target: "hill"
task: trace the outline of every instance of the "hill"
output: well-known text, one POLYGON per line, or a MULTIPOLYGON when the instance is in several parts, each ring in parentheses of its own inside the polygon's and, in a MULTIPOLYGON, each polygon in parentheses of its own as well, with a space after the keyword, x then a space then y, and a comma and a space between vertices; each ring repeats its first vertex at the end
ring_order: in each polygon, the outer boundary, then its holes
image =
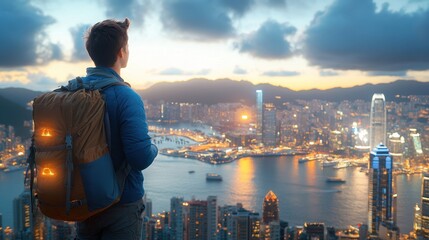
POLYGON ((0 96, 4 97, 6 99, 19 105, 23 107, 27 107, 27 103, 31 101, 37 96, 43 93, 44 92, 37 91, 33 91, 28 89, 22 88, 15 88, 9 87, 11 88, 6 88, 0 89, 0 96))
POLYGON ((29 128, 24 127, 24 121, 31 120, 32 116, 31 115, 31 111, 22 106, 18 104, 8 100, 1 96, 0 97, 0 108, 2 113, 8 113, 6 114, 0 114, 0 124, 9 125, 13 126, 15 128, 15 132, 17 136, 21 136, 23 138, 29 138, 30 134, 29 128))

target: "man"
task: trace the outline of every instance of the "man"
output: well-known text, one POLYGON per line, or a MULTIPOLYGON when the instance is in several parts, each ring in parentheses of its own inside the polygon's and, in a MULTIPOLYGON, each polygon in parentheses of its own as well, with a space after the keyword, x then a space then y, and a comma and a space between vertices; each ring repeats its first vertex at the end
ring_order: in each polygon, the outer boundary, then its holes
MULTIPOLYGON (((120 201, 106 210, 82 222, 77 222, 77 239, 141 239, 141 235, 144 206, 142 198, 144 194, 142 170, 148 167, 154 160, 158 151, 155 145, 151 144, 143 103, 139 95, 129 87, 124 84, 110 87, 103 91, 110 123, 111 140, 110 151, 115 168, 119 166, 126 160, 132 169, 126 179, 124 189, 120 201)), ((96 67, 87 68, 87 76, 82 78, 83 83, 98 85, 103 81, 112 81, 125 82, 120 76, 121 69, 126 67, 129 55, 127 31, 131 22, 126 18, 123 22, 107 20, 95 24, 88 32, 86 42, 86 48, 96 67)))

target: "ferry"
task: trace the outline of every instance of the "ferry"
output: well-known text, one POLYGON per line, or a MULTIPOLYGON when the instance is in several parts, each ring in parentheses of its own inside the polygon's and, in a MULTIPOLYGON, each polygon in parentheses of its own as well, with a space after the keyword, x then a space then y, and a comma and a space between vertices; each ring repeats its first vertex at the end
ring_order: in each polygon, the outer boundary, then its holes
POLYGON ((195 171, 193 170, 188 171, 189 174, 195 173, 195 171))
POLYGON ((206 176, 206 181, 222 181, 222 176, 218 174, 214 173, 207 173, 206 176))
POLYGON ((325 160, 323 161, 322 162, 322 166, 325 167, 332 167, 336 165, 337 165, 338 162, 336 161, 325 160))
POLYGON ((346 183, 346 180, 336 177, 330 177, 326 179, 326 182, 329 183, 346 183))
POLYGON ((349 167, 349 162, 340 162, 335 166, 332 168, 337 169, 345 168, 349 167))
POLYGON ((305 157, 301 158, 299 158, 298 162, 300 163, 304 163, 309 161, 309 159, 305 157))

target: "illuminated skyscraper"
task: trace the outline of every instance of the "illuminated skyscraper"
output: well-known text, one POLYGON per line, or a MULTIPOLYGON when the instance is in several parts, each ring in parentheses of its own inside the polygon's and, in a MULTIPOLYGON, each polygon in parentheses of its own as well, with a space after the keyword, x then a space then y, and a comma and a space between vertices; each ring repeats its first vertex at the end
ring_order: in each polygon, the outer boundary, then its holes
POLYGON ((262 139, 263 123, 263 94, 262 90, 256 90, 256 129, 257 143, 260 144, 262 143, 262 139))
POLYGON ((266 103, 263 109, 263 114, 262 135, 262 143, 266 146, 276 146, 277 140, 277 132, 276 125, 277 127, 276 118, 276 109, 273 103, 266 103))
POLYGON ((423 234, 425 238, 429 238, 429 173, 424 173, 423 176, 422 180, 421 195, 421 227, 423 234))
POLYGON ((170 228, 170 238, 173 240, 182 240, 183 238, 183 206, 182 208, 183 202, 183 198, 173 197, 170 202, 170 222, 169 220, 170 228))
POLYGON ((218 219, 217 214, 217 197, 215 196, 209 196, 207 199, 207 230, 208 238, 206 238, 210 240, 214 240, 218 239, 216 237, 218 219))
POLYGON ((392 173, 393 169, 393 158, 388 148, 381 144, 378 147, 373 149, 370 154, 369 169, 368 203, 368 225, 370 234, 377 235, 381 224, 394 228, 396 226, 395 207, 396 194, 395 192, 392 173))
POLYGON ((230 234, 230 239, 245 240, 256 240, 260 239, 260 218, 258 213, 253 213, 243 209, 239 210, 231 214, 230 234))
POLYGON ((30 207, 31 203, 30 195, 30 191, 25 191, 19 195, 19 197, 14 199, 13 202, 14 229, 15 238, 20 239, 32 239, 32 232, 31 227, 32 223, 31 218, 31 211, 30 207))
POLYGON ((370 119, 370 152, 381 143, 386 145, 386 114, 385 99, 384 94, 377 93, 373 95, 371 104, 370 119))
POLYGON ((188 228, 189 233, 188 236, 190 240, 204 240, 208 239, 207 230, 207 201, 202 201, 194 200, 189 202, 188 201, 189 207, 189 230, 188 228))
POLYGON ((264 224, 268 225, 270 222, 275 221, 279 221, 279 205, 277 196, 270 190, 266 195, 263 204, 263 224, 264 224))
POLYGON ((390 150, 391 155, 395 158, 395 161, 401 163, 403 162, 404 145, 405 141, 403 136, 402 138, 399 134, 400 133, 395 132, 389 136, 388 145, 388 147, 390 150))

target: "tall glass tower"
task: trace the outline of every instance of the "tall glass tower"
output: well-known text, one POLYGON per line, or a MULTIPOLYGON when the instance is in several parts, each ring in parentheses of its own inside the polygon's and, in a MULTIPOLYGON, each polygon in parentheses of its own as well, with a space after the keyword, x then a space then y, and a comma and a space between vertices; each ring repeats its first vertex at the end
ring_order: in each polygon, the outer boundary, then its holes
POLYGON ((370 147, 370 152, 381 143, 386 145, 386 115, 385 98, 384 94, 377 93, 372 96, 370 119, 370 137, 369 141, 370 147))
POLYGON ((369 232, 373 235, 378 235, 380 226, 383 225, 396 226, 396 211, 395 207, 396 203, 396 194, 394 186, 392 170, 393 172, 393 158, 388 148, 381 144, 375 148, 370 152, 369 171, 368 202, 368 220, 369 232))
POLYGON ((262 142, 263 121, 263 94, 262 90, 256 90, 256 139, 258 144, 261 144, 262 142))
POLYGON ((424 239, 429 238, 429 173, 424 173, 423 176, 422 180, 421 195, 421 228, 423 233, 424 239))

